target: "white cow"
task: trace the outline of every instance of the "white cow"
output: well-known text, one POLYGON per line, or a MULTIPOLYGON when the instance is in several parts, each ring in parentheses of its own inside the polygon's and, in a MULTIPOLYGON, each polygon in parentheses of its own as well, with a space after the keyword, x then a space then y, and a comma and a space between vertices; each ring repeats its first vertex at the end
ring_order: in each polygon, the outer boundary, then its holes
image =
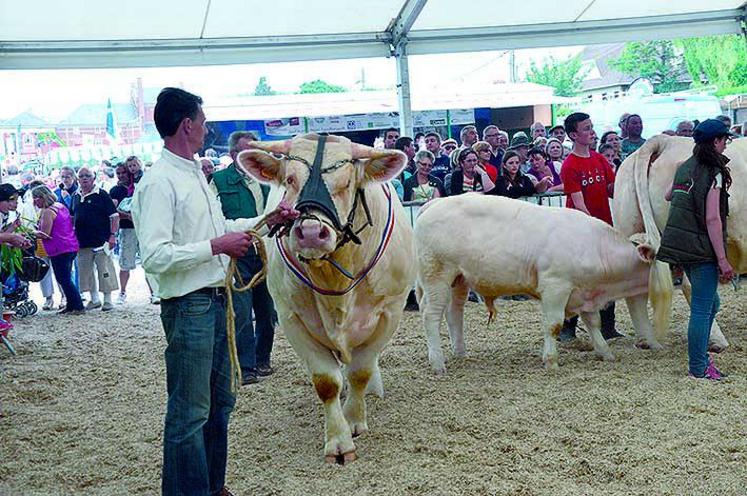
MULTIPOLYGON (((618 171, 615 183, 615 194, 612 204, 612 211, 615 227, 624 235, 628 236, 645 230, 658 249, 659 232, 666 226, 670 203, 665 200, 665 193, 671 185, 677 168, 692 155, 694 142, 689 138, 660 135, 650 139, 637 151, 626 159, 618 171), (655 221, 645 227, 643 210, 651 212, 645 216, 655 221)), ((747 139, 738 139, 728 146, 725 153, 731 160, 729 164, 733 181, 729 193, 730 214, 727 220, 727 256, 736 273, 747 273, 747 139)), ((715 320, 710 337, 710 350, 721 351, 727 347, 728 343, 715 320)), ((647 299, 644 294, 626 300, 631 315, 645 315, 647 299)), ((690 301, 690 285, 685 277, 683 287, 687 301, 690 301)))
MULTIPOLYGON (((463 308, 470 288, 484 297, 492 319, 494 299, 503 295, 526 294, 542 300, 544 340, 543 361, 548 368, 558 367, 556 340, 566 317, 579 314, 588 328, 595 351, 607 361, 614 358, 600 332, 599 310, 613 299, 659 291, 660 282, 655 277, 649 285, 651 261, 654 253, 647 243, 634 244, 604 222, 572 209, 538 206, 527 202, 492 196, 467 194, 433 201, 421 214, 415 226, 415 246, 417 257, 417 290, 426 331, 429 361, 437 374, 445 373, 444 357, 440 344, 440 325, 445 312, 453 352, 458 356, 464 354, 463 308)), ((649 348, 659 348, 647 317, 636 324, 644 331, 649 348)), ((667 325, 668 315, 658 315, 657 325, 667 325)))
POLYGON ((254 150, 243 151, 237 158, 242 168, 259 180, 276 184, 287 189, 285 198, 302 212, 285 236, 270 240, 268 259, 268 286, 276 305, 280 325, 293 348, 305 364, 325 412, 325 459, 329 462, 345 463, 357 459, 353 437, 368 431, 364 394, 368 388, 383 395, 377 359, 398 326, 408 292, 414 281, 412 229, 392 187, 383 183, 396 176, 406 164, 406 155, 395 150, 378 150, 352 143, 344 137, 327 136, 322 155, 317 155, 320 136, 311 134, 280 142, 253 143, 254 150), (339 400, 343 387, 343 369, 347 380, 347 396, 343 406, 339 400), (338 246, 350 234, 359 237, 359 245, 354 241, 338 246), (353 210, 354 217, 345 230, 353 210))

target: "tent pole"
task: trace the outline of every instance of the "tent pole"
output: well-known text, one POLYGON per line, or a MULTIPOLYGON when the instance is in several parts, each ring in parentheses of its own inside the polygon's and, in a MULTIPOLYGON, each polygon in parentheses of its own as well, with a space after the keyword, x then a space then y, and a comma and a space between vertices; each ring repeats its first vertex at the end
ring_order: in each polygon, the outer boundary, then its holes
POLYGON ((406 43, 403 41, 395 47, 394 54, 397 70, 397 89, 399 113, 399 127, 400 135, 414 137, 413 128, 410 87, 408 58, 406 50, 406 43))

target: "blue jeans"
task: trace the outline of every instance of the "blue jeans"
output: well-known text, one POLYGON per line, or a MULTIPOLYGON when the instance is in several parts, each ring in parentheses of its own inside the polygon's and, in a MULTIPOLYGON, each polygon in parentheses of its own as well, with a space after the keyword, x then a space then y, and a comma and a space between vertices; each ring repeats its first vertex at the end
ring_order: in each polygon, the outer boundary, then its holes
MULTIPOLYGON (((265 281, 250 290, 243 292, 233 292, 233 298, 236 315, 237 330, 236 328, 237 350, 242 370, 255 369, 257 365, 269 366, 274 337, 274 306, 265 281), (252 321, 252 313, 256 319, 256 330, 254 327, 252 321)), ((237 267, 242 277, 244 284, 248 283, 254 275, 262 269, 262 260, 255 254, 251 253, 237 260, 237 267)))
POLYGON ((708 262, 699 264, 685 265, 684 270, 691 284, 692 288, 690 307, 690 317, 688 327, 688 342, 689 372, 696 377, 703 377, 708 363, 708 343, 713 322, 720 306, 720 301, 717 290, 719 274, 718 265, 714 262, 708 262))
POLYGON ((65 253, 50 257, 51 263, 55 278, 60 286, 66 300, 66 310, 82 310, 84 309, 80 294, 75 284, 71 273, 74 261, 77 255, 75 251, 69 253, 65 253))
POLYGON ((162 490, 163 495, 194 495, 205 496, 218 493, 224 485, 228 445, 228 427, 230 414, 235 404, 235 398, 230 389, 230 365, 227 346, 225 304, 224 297, 200 292, 194 292, 180 297, 163 300, 161 304, 161 318, 167 341, 165 355, 168 399, 164 433, 164 452, 162 490))

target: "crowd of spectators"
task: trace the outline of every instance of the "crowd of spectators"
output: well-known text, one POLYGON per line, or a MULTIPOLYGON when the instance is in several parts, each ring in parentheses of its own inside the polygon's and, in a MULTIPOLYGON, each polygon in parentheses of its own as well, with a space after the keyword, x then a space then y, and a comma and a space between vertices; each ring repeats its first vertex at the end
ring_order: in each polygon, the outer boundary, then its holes
MULTIPOLYGON (((426 202, 434 198, 473 192, 518 198, 545 193, 564 193, 564 186, 560 175, 565 160, 572 152, 573 144, 563 124, 548 126, 541 122, 534 122, 527 131, 519 130, 510 135, 492 124, 485 127, 480 135, 475 125, 466 125, 459 131, 459 141, 453 138, 444 139, 438 132, 419 133, 415 139, 401 135, 397 129, 391 128, 382 133, 373 146, 402 150, 408 157, 408 164, 399 177, 391 181, 402 201, 426 202)), ((594 129, 589 149, 602 155, 614 172, 626 158, 646 142, 643 136, 644 122, 640 115, 625 113, 620 118, 617 129, 604 129, 600 136, 594 129)), ((662 134, 691 138, 698 121, 682 120, 673 129, 661 130, 662 134)), ((740 135, 747 130, 747 123, 733 126, 728 116, 718 116, 732 131, 740 135)))

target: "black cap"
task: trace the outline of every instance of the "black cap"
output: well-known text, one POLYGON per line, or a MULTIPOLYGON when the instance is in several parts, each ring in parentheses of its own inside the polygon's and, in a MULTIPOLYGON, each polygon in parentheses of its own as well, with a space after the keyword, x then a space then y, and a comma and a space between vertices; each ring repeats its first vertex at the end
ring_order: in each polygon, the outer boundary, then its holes
POLYGON ((693 138, 696 143, 704 143, 714 138, 724 136, 737 137, 739 136, 731 132, 725 123, 716 119, 707 119, 698 124, 693 133, 693 138))
POLYGON ((16 197, 19 195, 19 191, 11 184, 7 183, 3 183, 5 184, 0 184, 0 201, 9 201, 12 197, 16 197))
POLYGON ((519 131, 513 135, 512 139, 510 143, 509 149, 513 149, 518 148, 523 146, 525 147, 529 147, 529 140, 527 136, 523 131, 519 131))
POLYGON ((563 125, 562 124, 558 124, 550 128, 548 132, 551 134, 555 129, 562 129, 565 133, 565 129, 563 125))

